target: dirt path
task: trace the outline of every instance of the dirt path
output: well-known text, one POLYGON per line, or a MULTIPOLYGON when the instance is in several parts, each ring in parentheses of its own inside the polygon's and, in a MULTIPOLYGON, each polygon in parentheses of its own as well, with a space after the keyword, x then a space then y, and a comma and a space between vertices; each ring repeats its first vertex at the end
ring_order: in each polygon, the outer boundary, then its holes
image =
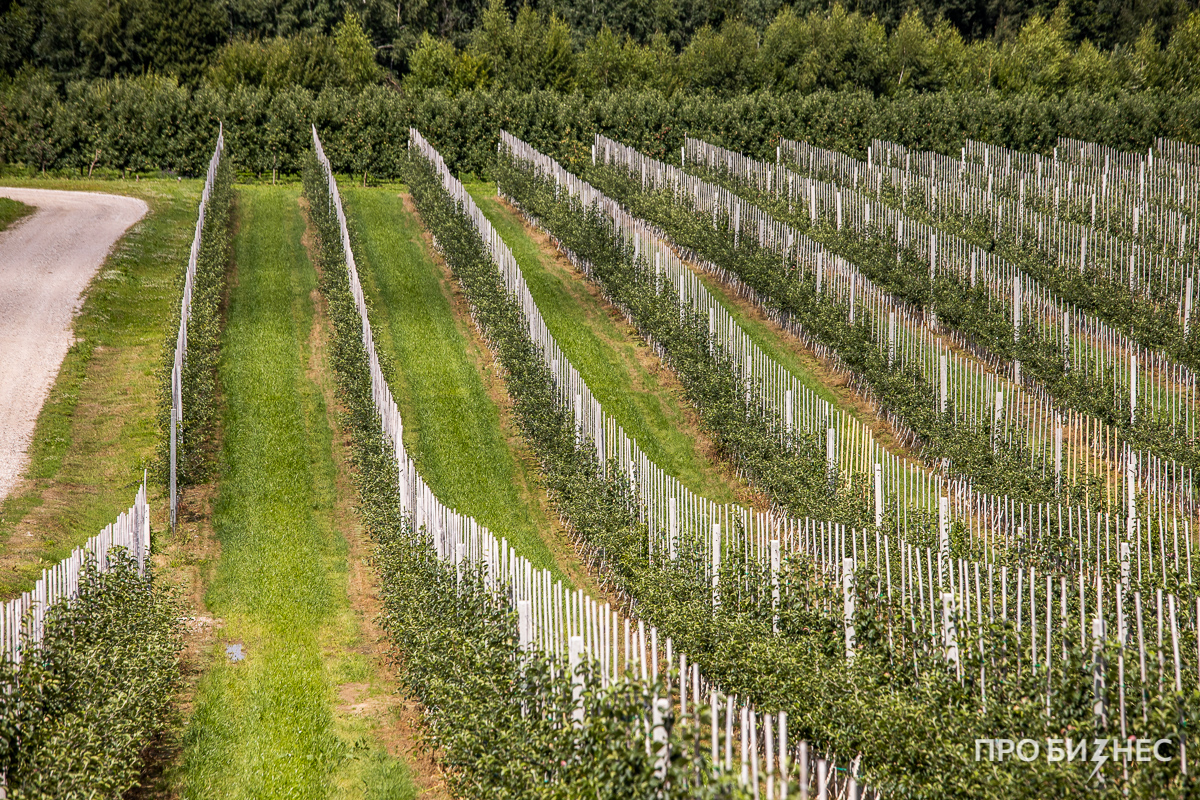
POLYGON ((36 419, 72 340, 72 320, 82 301, 82 293, 119 238, 148 212, 148 205, 140 199, 96 193, 0 187, 0 194, 38 208, 32 216, 0 233, 0 500, 13 488, 22 473, 36 419))

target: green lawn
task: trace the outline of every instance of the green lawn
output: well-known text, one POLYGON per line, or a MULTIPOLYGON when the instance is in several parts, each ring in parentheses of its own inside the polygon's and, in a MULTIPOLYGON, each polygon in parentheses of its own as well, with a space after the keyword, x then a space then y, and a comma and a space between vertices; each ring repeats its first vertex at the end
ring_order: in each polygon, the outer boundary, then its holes
POLYGON ((368 733, 334 711, 339 685, 369 681, 369 667, 351 648, 358 636, 346 591, 347 545, 337 526, 350 523, 338 517, 337 468, 321 375, 310 350, 315 314, 316 275, 301 242, 304 226, 298 203, 298 188, 254 186, 237 190, 236 276, 232 286, 220 368, 224 399, 219 487, 212 523, 222 551, 205 600, 209 610, 224 621, 209 669, 200 682, 185 739, 180 791, 184 798, 234 798, 415 797, 408 771, 370 742, 368 733), (243 644, 246 660, 235 663, 225 658, 225 644, 243 644))
MULTIPOLYGON (((82 308, 74 323, 75 339, 39 415, 29 452, 28 482, 14 490, 0 505, 0 596, 8 597, 31 587, 43 568, 58 562, 132 504, 137 486, 154 459, 158 433, 155 416, 160 371, 174 304, 178 302, 177 282, 187 261, 202 185, 198 180, 98 181, 52 179, 5 180, 6 184, 41 188, 126 194, 146 200, 150 212, 125 234, 88 286, 82 308)), ((156 504, 162 496, 157 487, 151 486, 151 498, 156 504)))
POLYGON ((17 221, 26 216, 33 213, 35 208, 10 198, 0 197, 0 231, 4 230, 17 221))
POLYGON ((550 569, 560 578, 582 575, 573 567, 564 570, 564 561, 573 563, 573 555, 554 527, 538 481, 537 464, 523 454, 519 437, 502 426, 502 411, 488 391, 487 380, 502 393, 492 356, 467 337, 469 319, 457 318, 450 300, 451 286, 431 259, 418 220, 406 210, 396 190, 343 186, 343 197, 355 240, 355 254, 365 291, 372 308, 372 325, 381 357, 394 365, 391 385, 404 422, 405 444, 426 481, 443 502, 472 517, 504 537, 537 566, 550 569))

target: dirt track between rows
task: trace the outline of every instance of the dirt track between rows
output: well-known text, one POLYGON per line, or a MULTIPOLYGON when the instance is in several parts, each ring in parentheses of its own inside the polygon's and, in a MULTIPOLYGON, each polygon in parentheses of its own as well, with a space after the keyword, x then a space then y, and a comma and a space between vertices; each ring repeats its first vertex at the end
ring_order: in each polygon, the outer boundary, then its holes
POLYGON ((96 193, 0 187, 0 194, 38 208, 36 212, 0 234, 0 499, 4 498, 22 476, 36 419, 72 341, 72 321, 82 302, 82 294, 118 239, 149 210, 141 199, 96 193))

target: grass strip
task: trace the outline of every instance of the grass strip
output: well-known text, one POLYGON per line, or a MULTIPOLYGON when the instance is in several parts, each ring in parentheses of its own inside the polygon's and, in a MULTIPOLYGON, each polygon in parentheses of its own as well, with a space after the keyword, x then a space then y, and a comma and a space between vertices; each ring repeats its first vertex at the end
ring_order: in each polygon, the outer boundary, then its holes
MULTIPOLYGON (((669 386, 677 386, 642 339, 613 309, 598 290, 590 290, 585 276, 564 274, 530 236, 519 212, 496 197, 493 183, 478 183, 466 185, 481 209, 505 239, 519 262, 548 327, 609 413, 613 414, 654 461, 704 496, 722 503, 736 499, 727 481, 715 477, 717 459, 697 450, 694 437, 698 432, 683 396, 668 398, 669 386)), ((824 400, 851 413, 871 428, 879 441, 895 452, 905 453, 889 424, 881 417, 871 402, 849 389, 848 379, 821 365, 814 356, 797 352, 804 346, 746 301, 707 274, 698 273, 699 279, 761 350, 824 400)))
POLYGON ((552 570, 559 578, 581 577, 584 573, 570 563, 574 558, 562 534, 556 530, 539 481, 537 461, 523 454, 519 434, 504 429, 506 399, 493 357, 469 330, 470 321, 455 316, 455 285, 433 261, 420 223, 396 192, 346 187, 342 196, 355 240, 355 253, 365 293, 372 308, 371 317, 376 343, 405 425, 405 444, 426 481, 444 503, 473 517, 507 540, 536 566, 552 570))
MULTIPOLYGON (((159 433, 156 422, 157 384, 155 379, 177 296, 176 280, 190 247, 202 182, 165 180, 125 182, 38 179, 5 183, 39 188, 128 194, 146 200, 150 212, 124 235, 90 283, 73 329, 74 339, 40 412, 31 442, 26 477, 0 504, 0 596, 12 596, 31 587, 44 567, 57 562, 123 512, 145 469, 153 465, 159 433)), ((158 487, 151 486, 152 507, 158 487)))
POLYGON ((772 320, 751 300, 739 297, 734 289, 696 266, 689 264, 709 293, 722 304, 730 316, 762 352, 823 399, 853 416, 871 429, 875 439, 889 451, 913 459, 918 453, 902 443, 896 430, 880 411, 878 404, 851 387, 852 376, 844 374, 825 364, 799 339, 772 320))
POLYGON ((9 198, 0 197, 0 231, 3 231, 21 219, 33 213, 36 209, 34 207, 9 198))
MULTIPOLYGON (((336 330, 333 359, 353 441, 363 519, 377 544, 376 559, 385 607, 384 624, 405 656, 398 666, 407 688, 426 705, 422 720, 426 736, 448 768, 445 777, 457 796, 508 799, 589 797, 598 800, 675 796, 700 797, 681 788, 700 771, 701 763, 684 758, 688 745, 673 738, 665 781, 643 748, 647 697, 641 683, 618 682, 607 691, 585 691, 585 725, 568 723, 577 704, 564 671, 554 676, 541 658, 521 654, 514 610, 506 595, 489 590, 472 567, 463 564, 462 580, 453 566, 438 559, 424 532, 416 532, 401 514, 396 490, 396 469, 371 399, 368 361, 357 310, 350 295, 336 221, 321 211, 328 207, 325 181, 314 158, 305 174, 306 193, 312 201, 321 246, 322 286, 336 330)), ((446 226, 443 210, 423 203, 423 219, 436 232, 459 276, 462 238, 446 226)), ((494 266, 476 249, 471 264, 494 279, 494 266)), ((566 441, 574 441, 565 418, 559 415, 555 425, 566 441)), ((506 358, 513 353, 505 344, 490 339, 506 358)), ((710 791, 705 797, 731 797, 728 791, 710 791)), ((488 310, 480 315, 485 324, 495 318, 488 310)), ((528 374, 505 358, 518 374, 528 374)))
POLYGON ((364 663, 346 648, 356 635, 346 593, 346 542, 336 531, 337 471, 322 388, 306 374, 315 315, 316 273, 304 252, 297 186, 285 187, 242 187, 238 192, 239 231, 234 247, 237 275, 231 289, 220 374, 225 399, 219 492, 214 511, 214 528, 223 551, 205 602, 224 622, 210 669, 198 687, 193 718, 186 733, 181 779, 182 797, 269 797, 318 798, 330 796, 414 797, 408 772, 340 723, 334 711, 338 683, 363 679, 364 663), (243 661, 227 660, 224 646, 242 644, 243 661))
POLYGON ((510 248, 521 267, 530 290, 552 334, 608 413, 613 415, 653 461, 694 490, 717 502, 733 502, 738 494, 737 479, 725 477, 715 455, 704 451, 697 440, 699 426, 682 396, 682 390, 641 338, 581 277, 563 272, 563 268, 531 237, 520 215, 496 197, 493 184, 472 184, 466 187, 510 248))
POLYGON ((731 221, 715 227, 706 212, 701 213, 664 189, 644 190, 621 169, 605 166, 585 171, 586 179, 637 216, 663 229, 674 243, 728 270, 761 296, 763 305, 779 311, 835 353, 847 369, 854 370, 856 384, 865 389, 919 442, 925 463, 949 462, 952 474, 969 478, 979 490, 1016 497, 1028 503, 1053 500, 1059 489, 1036 462, 1036 445, 1018 429, 1006 428, 1002 440, 987 427, 976 425, 966 410, 953 407, 939 413, 929 402, 936 390, 916 357, 892 359, 875 339, 878 321, 864 309, 854 314, 848 302, 833 301, 818 289, 817 272, 795 274, 781 253, 750 238, 739 239, 731 221))

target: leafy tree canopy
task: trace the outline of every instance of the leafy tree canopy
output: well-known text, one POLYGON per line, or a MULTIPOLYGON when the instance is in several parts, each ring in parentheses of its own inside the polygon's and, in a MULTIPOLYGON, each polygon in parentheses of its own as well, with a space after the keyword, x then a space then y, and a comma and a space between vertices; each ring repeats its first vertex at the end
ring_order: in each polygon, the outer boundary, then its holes
POLYGON ((10 76, 32 67, 62 86, 73 80, 155 73, 175 76, 184 84, 248 85, 358 88, 388 78, 416 90, 435 89, 453 93, 485 88, 578 90, 588 93, 616 87, 735 93, 751 90, 799 91, 861 89, 880 95, 962 89, 1054 96, 1073 90, 1104 95, 1144 89, 1191 92, 1200 63, 1200 19, 1195 0, 914 0, 901 4, 869 0, 637 0, 333 0, 0 0, 0 73, 10 76))

